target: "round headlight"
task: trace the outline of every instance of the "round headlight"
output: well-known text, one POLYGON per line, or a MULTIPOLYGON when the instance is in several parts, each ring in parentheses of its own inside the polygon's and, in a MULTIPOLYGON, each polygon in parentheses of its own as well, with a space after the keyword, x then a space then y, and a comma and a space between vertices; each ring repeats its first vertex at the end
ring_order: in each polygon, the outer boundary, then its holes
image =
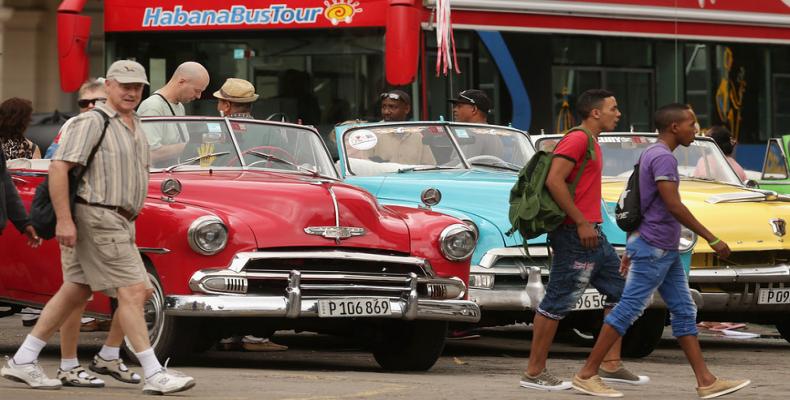
POLYGON ((697 242, 698 236, 692 231, 684 226, 682 226, 680 236, 678 251, 682 253, 687 251, 693 248, 697 242))
POLYGON ((227 229, 222 220, 215 216, 203 216, 196 219, 190 226, 188 230, 188 241, 191 248, 196 252, 205 255, 213 255, 224 249, 227 243, 227 229))
POLYGON ((476 224, 472 221, 467 219, 463 219, 462 222, 470 228, 475 237, 476 241, 478 237, 479 239, 479 230, 476 224))
POLYGON ((441 251, 445 258, 451 261, 460 261, 466 259, 471 256, 474 251, 476 243, 476 236, 468 226, 461 224, 454 224, 445 228, 440 235, 439 241, 441 251))

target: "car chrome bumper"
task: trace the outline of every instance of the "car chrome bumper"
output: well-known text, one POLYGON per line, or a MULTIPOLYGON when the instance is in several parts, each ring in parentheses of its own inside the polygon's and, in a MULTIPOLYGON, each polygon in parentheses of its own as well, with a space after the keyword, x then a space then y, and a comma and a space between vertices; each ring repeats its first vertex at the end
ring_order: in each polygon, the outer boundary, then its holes
MULTIPOLYGON (((172 316, 205 317, 276 317, 303 318, 318 317, 318 303, 319 299, 269 296, 204 295, 181 295, 165 296, 165 313, 172 316)), ((434 320, 476 323, 480 318, 480 308, 474 302, 465 300, 450 300, 390 299, 391 316, 357 317, 359 318, 389 318, 409 320, 434 320)), ((337 300, 349 299, 348 297, 330 298, 337 300)))
POLYGON ((744 312, 753 311, 783 312, 790 311, 790 304, 758 304, 758 297, 761 289, 771 289, 787 287, 790 282, 790 265, 781 264, 769 267, 751 267, 708 269, 691 269, 689 276, 689 281, 691 285, 699 286, 703 303, 699 311, 740 311, 744 312))

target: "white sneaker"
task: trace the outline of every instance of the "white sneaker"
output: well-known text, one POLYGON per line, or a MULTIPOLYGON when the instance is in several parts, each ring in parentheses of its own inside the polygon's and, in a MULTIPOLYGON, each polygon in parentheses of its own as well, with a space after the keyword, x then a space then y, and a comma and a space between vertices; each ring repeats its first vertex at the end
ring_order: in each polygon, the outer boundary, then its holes
POLYGON ((6 357, 6 365, 0 369, 0 376, 7 379, 24 383, 35 389, 60 389, 62 385, 61 381, 57 379, 52 379, 48 378, 36 360, 28 364, 22 364, 18 365, 14 363, 13 359, 6 357))
POLYGON ((168 371, 167 366, 169 359, 165 362, 165 367, 161 370, 150 377, 146 377, 143 389, 143 394, 158 395, 167 394, 184 391, 194 387, 196 383, 194 378, 173 370, 168 371))

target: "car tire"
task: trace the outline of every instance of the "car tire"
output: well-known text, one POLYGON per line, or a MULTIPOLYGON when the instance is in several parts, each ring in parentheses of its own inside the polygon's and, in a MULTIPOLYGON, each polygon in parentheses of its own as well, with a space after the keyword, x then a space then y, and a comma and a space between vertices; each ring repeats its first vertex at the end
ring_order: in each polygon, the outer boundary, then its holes
POLYGON ((400 321, 392 324, 383 324, 380 341, 374 346, 373 353, 375 359, 383 369, 395 371, 425 371, 430 369, 437 361, 443 350, 447 333, 447 322, 439 321, 400 321))
MULTIPOLYGON (((179 317, 166 316, 164 312, 164 296, 161 283, 153 268, 148 268, 148 275, 154 289, 152 296, 146 302, 144 308, 144 315, 148 329, 151 346, 159 360, 163 361, 169 358, 185 358, 191 355, 196 346, 195 341, 197 337, 194 333, 199 331, 199 319, 179 317)), ((136 351, 129 340, 125 336, 123 346, 128 358, 133 361, 139 363, 135 355, 136 351)))
POLYGON ((646 309, 643 313, 628 330, 623 338, 621 354, 623 357, 638 358, 646 357, 653 352, 660 342, 665 327, 667 311, 662 308, 646 309))
POLYGON ((778 321, 775 325, 778 331, 782 338, 783 338, 787 341, 790 342, 790 318, 785 318, 779 322, 778 321))

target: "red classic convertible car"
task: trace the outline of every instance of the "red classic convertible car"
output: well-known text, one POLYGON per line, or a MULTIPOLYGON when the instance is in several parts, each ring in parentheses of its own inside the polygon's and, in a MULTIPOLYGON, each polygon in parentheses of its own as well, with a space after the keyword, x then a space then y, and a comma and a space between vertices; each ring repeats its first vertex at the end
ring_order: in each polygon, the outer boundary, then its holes
MULTIPOLYGON (((264 334, 281 328, 353 335, 368 344, 379 364, 386 369, 428 370, 441 354, 448 322, 476 322, 480 315, 479 307, 467 299, 470 259, 476 240, 473 231, 458 219, 426 210, 380 205, 369 192, 341 183, 320 135, 313 129, 299 125, 242 119, 208 118, 146 118, 143 127, 150 136, 176 132, 187 140, 179 157, 153 163, 147 201, 136 223, 136 242, 156 289, 146 308, 152 345, 160 358, 208 349, 220 337, 233 334, 264 334)), ((16 309, 23 305, 42 306, 61 285, 59 250, 53 239, 37 249, 26 247, 24 237, 9 228, 0 238, 0 305, 16 309)), ((8 162, 13 180, 27 206, 48 168, 48 160, 16 160, 8 162)), ((87 311, 96 316, 111 316, 112 302, 98 293, 87 311)))

